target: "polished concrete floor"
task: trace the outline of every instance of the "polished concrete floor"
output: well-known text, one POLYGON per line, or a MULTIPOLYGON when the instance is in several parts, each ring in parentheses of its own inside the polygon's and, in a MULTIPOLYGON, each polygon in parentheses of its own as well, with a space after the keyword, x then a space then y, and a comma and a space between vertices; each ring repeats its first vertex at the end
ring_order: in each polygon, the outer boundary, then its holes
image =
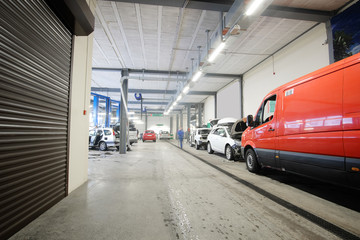
MULTIPOLYGON (((288 209, 283 207, 184 151, 165 141, 138 143, 133 146, 133 150, 122 156, 115 151, 101 152, 92 149, 89 154, 89 180, 59 203, 12 237, 12 239, 150 239, 158 240, 179 239, 202 239, 206 240, 231 239, 340 239, 339 237, 288 209)), ((219 154, 208 155, 206 151, 191 149, 186 144, 185 149, 198 156, 202 156, 215 165, 258 186, 323 218, 355 234, 360 234, 358 222, 360 218, 359 212, 332 203, 270 178, 249 173, 242 162, 228 161, 219 154)))

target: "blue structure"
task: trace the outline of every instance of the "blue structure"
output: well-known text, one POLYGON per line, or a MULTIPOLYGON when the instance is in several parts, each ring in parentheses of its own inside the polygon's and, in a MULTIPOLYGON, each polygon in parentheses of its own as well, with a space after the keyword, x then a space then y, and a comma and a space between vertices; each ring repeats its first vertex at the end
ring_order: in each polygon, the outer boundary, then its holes
POLYGON ((94 126, 97 126, 98 124, 98 112, 99 100, 99 96, 94 96, 93 107, 93 112, 92 117, 93 115, 93 120, 94 126))
POLYGON ((99 114, 99 105, 100 99, 104 99, 105 101, 105 110, 106 114, 105 119, 105 127, 110 127, 111 121, 112 103, 113 103, 117 104, 115 105, 117 109, 116 114, 117 121, 115 122, 119 122, 120 120, 120 101, 111 100, 111 98, 109 97, 98 94, 91 92, 91 96, 92 94, 94 96, 93 107, 93 115, 92 113, 93 121, 94 125, 97 126, 99 125, 98 112, 99 114))

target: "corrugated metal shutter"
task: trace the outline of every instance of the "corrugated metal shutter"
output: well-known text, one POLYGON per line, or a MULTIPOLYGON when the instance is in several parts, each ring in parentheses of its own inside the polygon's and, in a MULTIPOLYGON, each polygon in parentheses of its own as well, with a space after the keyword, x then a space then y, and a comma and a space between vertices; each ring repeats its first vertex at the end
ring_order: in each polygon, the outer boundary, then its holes
POLYGON ((19 1, 0 1, 0 129, 0 239, 7 238, 66 196, 67 192, 67 150, 70 73, 71 47, 72 36, 42 0, 19 1))

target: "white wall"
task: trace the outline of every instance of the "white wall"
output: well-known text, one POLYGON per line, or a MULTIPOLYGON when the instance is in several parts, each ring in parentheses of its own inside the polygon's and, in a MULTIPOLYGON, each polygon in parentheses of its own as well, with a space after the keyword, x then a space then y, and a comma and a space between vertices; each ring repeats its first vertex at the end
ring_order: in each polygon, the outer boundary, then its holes
POLYGON ((240 102, 241 104, 240 84, 239 80, 236 81, 231 83, 219 91, 218 90, 217 97, 217 118, 233 117, 234 118, 240 119, 241 117, 241 109, 240 102))
MULTIPOLYGON (((74 37, 73 42, 72 64, 71 75, 70 108, 70 133, 68 137, 69 141, 69 184, 68 189, 69 193, 87 181, 88 173, 88 149, 89 111, 90 100, 91 80, 92 54, 93 44, 93 34, 91 34, 87 37, 74 37), (86 113, 84 116, 84 109, 86 113)), ((96 2, 92 1, 89 4, 92 11, 94 12, 96 2)))
POLYGON ((294 42, 276 54, 274 56, 274 65, 275 75, 273 75, 273 63, 272 58, 270 58, 258 66, 247 73, 243 77, 243 84, 244 116, 251 114, 254 116, 258 108, 265 95, 272 90, 280 86, 297 78, 312 72, 329 64, 329 58, 328 45, 323 45, 327 37, 325 24, 321 24, 316 27, 294 42))
POLYGON ((159 133, 160 130, 169 131, 170 131, 170 116, 165 116, 167 115, 160 117, 158 117, 148 116, 148 122, 147 127, 148 125, 148 130, 153 130, 157 133, 159 133), (157 124, 163 124, 163 126, 157 126, 157 124))
POLYGON ((210 119, 214 119, 215 117, 215 97, 213 96, 209 96, 209 97, 205 99, 204 106, 204 112, 203 110, 204 118, 204 124, 206 124, 208 123, 210 119))

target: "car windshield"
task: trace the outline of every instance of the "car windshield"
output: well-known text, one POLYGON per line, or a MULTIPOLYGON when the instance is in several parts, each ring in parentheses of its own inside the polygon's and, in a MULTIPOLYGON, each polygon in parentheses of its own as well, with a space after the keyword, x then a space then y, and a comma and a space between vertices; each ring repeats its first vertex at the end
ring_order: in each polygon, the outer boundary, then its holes
POLYGON ((162 134, 169 134, 169 132, 165 131, 163 131, 162 134))
POLYGON ((202 129, 204 130, 199 130, 199 134, 209 134, 211 130, 212 129, 202 129))
POLYGON ((95 136, 96 135, 96 131, 94 130, 90 131, 89 132, 89 136, 95 136))

